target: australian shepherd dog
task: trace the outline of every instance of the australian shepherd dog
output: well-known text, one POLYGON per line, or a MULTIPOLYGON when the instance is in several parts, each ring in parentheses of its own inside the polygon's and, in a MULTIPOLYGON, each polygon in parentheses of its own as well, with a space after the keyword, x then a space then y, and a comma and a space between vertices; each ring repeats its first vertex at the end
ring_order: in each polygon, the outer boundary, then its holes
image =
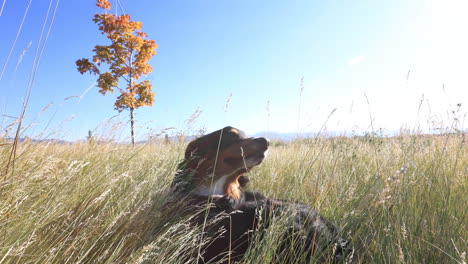
POLYGON ((349 242, 340 236, 337 227, 309 206, 303 203, 268 198, 258 192, 245 190, 248 180, 246 174, 254 167, 260 165, 265 158, 269 148, 269 141, 262 137, 254 138, 245 136, 244 132, 232 127, 226 127, 219 130, 198 138, 188 144, 185 153, 184 159, 180 164, 172 184, 172 188, 177 198, 185 200, 186 204, 195 208, 204 207, 203 211, 197 211, 199 216, 194 218, 195 224, 204 226, 204 239, 209 240, 201 246, 197 258, 199 263, 225 263, 244 262, 243 257, 249 249, 264 238, 268 230, 273 224, 275 219, 286 219, 280 229, 275 229, 280 239, 275 247, 273 257, 266 262, 283 263, 309 263, 322 262, 329 263, 344 262, 350 250, 349 242))

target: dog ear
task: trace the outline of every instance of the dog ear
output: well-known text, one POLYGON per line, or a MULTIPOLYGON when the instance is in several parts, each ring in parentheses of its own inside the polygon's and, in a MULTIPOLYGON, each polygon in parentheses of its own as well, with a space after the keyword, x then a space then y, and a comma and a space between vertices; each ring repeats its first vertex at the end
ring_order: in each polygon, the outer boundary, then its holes
POLYGON ((216 149, 219 142, 220 134, 223 130, 218 130, 209 134, 196 139, 189 143, 186 149, 185 156, 185 160, 187 161, 202 157, 206 157, 210 150, 210 148, 212 149, 216 149))
POLYGON ((193 141, 189 143, 186 149, 184 159, 187 161, 189 161, 191 158, 195 150, 195 147, 193 143, 196 141, 193 141))
POLYGON ((203 149, 201 148, 200 139, 193 140, 195 141, 190 142, 186 149, 185 156, 185 160, 188 161, 193 159, 198 156, 199 157, 204 155, 203 149))

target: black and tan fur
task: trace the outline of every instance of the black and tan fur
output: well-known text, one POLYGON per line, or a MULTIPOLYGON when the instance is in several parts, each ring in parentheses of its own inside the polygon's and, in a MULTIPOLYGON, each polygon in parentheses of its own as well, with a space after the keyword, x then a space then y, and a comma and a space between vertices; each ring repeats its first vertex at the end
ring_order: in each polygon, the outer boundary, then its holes
POLYGON ((184 160, 180 165, 172 186, 178 197, 185 200, 196 208, 201 206, 207 209, 197 216, 194 224, 201 225, 206 225, 206 234, 205 238, 210 240, 200 249, 199 263, 230 262, 241 261, 246 252, 262 235, 264 230, 268 229, 274 218, 287 213, 290 217, 281 235, 282 241, 276 250, 274 261, 278 263, 286 263, 294 259, 301 259, 305 264, 312 258, 329 262, 342 261, 347 253, 349 246, 347 241, 339 237, 337 228, 333 224, 307 205, 301 203, 272 199, 268 198, 257 192, 243 190, 248 181, 246 173, 263 161, 269 146, 268 140, 264 138, 250 138, 245 136, 243 132, 232 127, 226 127, 190 142, 186 150, 184 160))

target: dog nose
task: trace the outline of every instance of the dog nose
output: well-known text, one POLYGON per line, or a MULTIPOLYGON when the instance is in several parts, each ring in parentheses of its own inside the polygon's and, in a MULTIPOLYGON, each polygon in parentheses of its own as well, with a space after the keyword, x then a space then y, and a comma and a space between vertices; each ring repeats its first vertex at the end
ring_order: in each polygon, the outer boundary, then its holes
POLYGON ((261 137, 253 139, 258 142, 267 146, 269 146, 269 140, 263 137, 261 137))

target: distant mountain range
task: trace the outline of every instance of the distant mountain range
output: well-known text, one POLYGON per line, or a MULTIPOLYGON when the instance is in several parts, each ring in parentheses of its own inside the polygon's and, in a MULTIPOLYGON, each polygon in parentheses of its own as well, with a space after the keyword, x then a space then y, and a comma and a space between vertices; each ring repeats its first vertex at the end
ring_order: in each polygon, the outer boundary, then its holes
MULTIPOLYGON (((19 142, 23 142, 27 141, 32 142, 46 142, 64 144, 71 144, 75 142, 80 142, 85 140, 69 141, 58 139, 35 139, 29 138, 25 137, 27 138, 19 138, 19 142)), ((5 141, 8 142, 13 142, 14 140, 14 138, 6 138, 5 141)))
POLYGON ((252 136, 255 137, 265 137, 269 139, 276 140, 289 141, 300 138, 314 138, 318 136, 321 137, 333 137, 344 136, 349 137, 354 135, 351 133, 347 133, 335 131, 328 131, 320 133, 316 132, 306 132, 302 133, 288 132, 269 132, 263 131, 257 133, 252 136))

